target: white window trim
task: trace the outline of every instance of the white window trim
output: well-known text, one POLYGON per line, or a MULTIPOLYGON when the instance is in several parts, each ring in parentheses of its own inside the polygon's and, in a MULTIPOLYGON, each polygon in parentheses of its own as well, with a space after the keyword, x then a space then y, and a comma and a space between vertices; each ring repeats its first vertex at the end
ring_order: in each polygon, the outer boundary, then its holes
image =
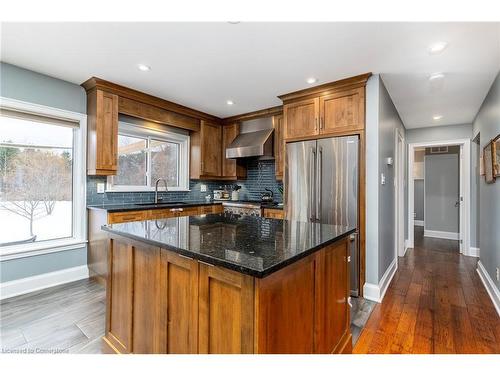
POLYGON ((63 251, 80 248, 87 242, 87 222, 86 199, 86 148, 87 118, 86 114, 79 113, 8 98, 0 97, 0 109, 22 112, 77 123, 79 127, 74 131, 73 142, 73 236, 67 238, 50 240, 32 243, 33 244, 5 246, 0 248, 0 261, 10 260, 25 257, 39 255, 52 252, 63 251))
MULTIPOLYGON (((190 139, 189 135, 180 134, 173 132, 159 130, 128 123, 124 122, 119 122, 119 133, 125 135, 136 136, 142 138, 150 137, 159 140, 172 141, 178 143, 180 148, 179 153, 180 157, 179 170, 179 182, 180 186, 174 187, 168 187, 168 191, 189 191, 189 161, 190 139)), ((134 186, 112 185, 112 176, 107 177, 106 192, 150 192, 155 191, 154 186, 134 186)), ((158 190, 161 191, 166 191, 162 183, 158 190)))

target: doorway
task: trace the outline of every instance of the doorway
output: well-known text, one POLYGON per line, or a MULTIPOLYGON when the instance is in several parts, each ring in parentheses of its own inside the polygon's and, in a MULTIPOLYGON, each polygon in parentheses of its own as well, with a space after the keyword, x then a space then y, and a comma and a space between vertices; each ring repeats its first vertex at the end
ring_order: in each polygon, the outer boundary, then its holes
POLYGON ((470 255, 470 139, 437 142, 417 143, 409 143, 408 157, 408 247, 413 248, 415 244, 415 224, 423 224, 423 235, 429 237, 445 238, 458 240, 459 252, 465 255, 470 255), (424 196, 423 219, 417 219, 415 215, 419 209, 416 205, 415 198, 419 191, 418 185, 414 184, 419 177, 426 176, 430 179, 432 175, 436 175, 434 183, 424 180, 423 186, 424 196), (421 153, 424 149, 424 160, 435 159, 431 170, 425 170, 427 164, 429 169, 431 164, 425 163, 420 168, 416 159, 416 151, 421 153), (458 160, 455 168, 453 163, 454 157, 458 160), (458 174, 457 180, 453 181, 453 176, 458 174), (438 160, 439 155, 444 156, 438 160))
MULTIPOLYGON (((395 259, 404 256, 406 249, 405 244, 404 221, 404 170, 405 140, 401 131, 397 128, 395 135, 395 177, 394 175, 395 200, 394 204, 395 210, 395 259)), ((396 266, 397 268, 397 261, 396 266)))

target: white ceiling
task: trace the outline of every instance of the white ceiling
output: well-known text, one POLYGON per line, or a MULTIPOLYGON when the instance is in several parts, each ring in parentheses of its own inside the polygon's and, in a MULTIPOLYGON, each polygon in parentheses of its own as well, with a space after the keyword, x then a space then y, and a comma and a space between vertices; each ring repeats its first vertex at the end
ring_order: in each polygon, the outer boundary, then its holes
POLYGON ((314 75, 320 84, 367 72, 380 73, 406 127, 411 128, 472 122, 500 67, 500 23, 246 23, 237 23, 2 23, 2 61, 79 84, 92 76, 98 77, 142 91, 221 117, 229 116, 280 105, 277 95, 309 87, 305 80, 314 75), (449 42, 448 47, 439 55, 429 55, 428 46, 437 41, 449 42), (431 85, 427 77, 434 72, 445 72, 445 78, 440 85, 431 85), (142 72, 137 69, 138 62, 151 66, 151 72, 142 72), (433 121, 432 117, 438 113, 444 117, 439 121, 433 121), (235 101, 233 107, 226 104, 228 99, 235 101))

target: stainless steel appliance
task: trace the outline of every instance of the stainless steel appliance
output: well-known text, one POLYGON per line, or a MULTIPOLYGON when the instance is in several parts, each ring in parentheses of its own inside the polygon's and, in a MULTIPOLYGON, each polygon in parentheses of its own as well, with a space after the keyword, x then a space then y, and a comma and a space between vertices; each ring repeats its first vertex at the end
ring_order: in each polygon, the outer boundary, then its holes
MULTIPOLYGON (((299 142, 287 143, 286 147, 287 167, 285 171, 286 217, 291 219, 329 224, 342 225, 358 229, 358 193, 359 189, 358 172, 359 142, 358 136, 346 136, 299 142)), ((357 231, 351 238, 351 295, 359 295, 358 274, 359 270, 358 241, 357 231)))
POLYGON ((256 202, 235 202, 229 201, 231 202, 223 202, 223 208, 224 212, 236 215, 243 215, 256 216, 261 217, 261 204, 256 202))

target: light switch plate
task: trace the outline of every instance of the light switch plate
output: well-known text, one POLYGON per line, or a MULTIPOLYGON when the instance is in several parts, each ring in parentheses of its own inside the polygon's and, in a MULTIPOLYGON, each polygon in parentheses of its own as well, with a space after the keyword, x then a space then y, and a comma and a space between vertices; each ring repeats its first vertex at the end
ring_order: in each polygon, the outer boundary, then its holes
POLYGON ((201 187, 200 188, 201 192, 206 192, 207 190, 207 185, 205 184, 201 184, 201 187))
POLYGON ((105 191, 105 183, 97 183, 97 193, 99 194, 103 194, 105 191))

